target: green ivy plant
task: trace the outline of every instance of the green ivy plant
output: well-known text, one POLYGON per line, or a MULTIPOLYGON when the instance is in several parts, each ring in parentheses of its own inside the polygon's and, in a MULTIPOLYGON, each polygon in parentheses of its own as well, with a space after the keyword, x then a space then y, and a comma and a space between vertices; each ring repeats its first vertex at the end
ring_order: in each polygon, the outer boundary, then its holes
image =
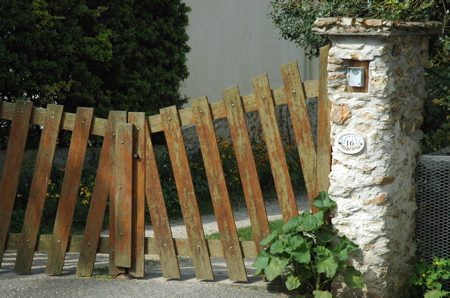
POLYGON ((286 280, 285 284, 288 290, 293 291, 306 295, 312 294, 316 297, 332 297, 329 290, 331 282, 339 276, 343 276, 345 284, 351 288, 363 288, 362 274, 352 266, 346 263, 350 253, 358 249, 357 245, 344 236, 336 236, 337 232, 326 219, 328 210, 336 206, 335 202, 331 200, 326 192, 320 192, 311 205, 320 210, 314 214, 308 211, 290 220, 282 227, 281 231, 275 231, 261 241, 261 246, 270 246, 260 252, 253 265, 258 269, 255 275, 265 275, 269 282, 282 275, 286 280), (337 244, 332 244, 332 240, 337 240, 337 244))
POLYGON ((411 287, 410 294, 406 297, 420 297, 423 293, 423 297, 427 298, 450 297, 450 292, 442 289, 443 286, 441 282, 450 279, 450 259, 439 258, 435 257, 431 264, 422 259, 416 264, 414 274, 410 276, 407 282, 411 287))

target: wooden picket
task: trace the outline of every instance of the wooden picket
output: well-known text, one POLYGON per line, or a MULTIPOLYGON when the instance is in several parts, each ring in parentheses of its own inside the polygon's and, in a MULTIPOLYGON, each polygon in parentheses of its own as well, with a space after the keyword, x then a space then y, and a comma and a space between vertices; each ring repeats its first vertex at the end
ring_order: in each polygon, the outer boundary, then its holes
POLYGON ((49 105, 46 109, 33 107, 32 103, 21 101, 14 103, 0 102, 0 118, 12 121, 5 162, 0 183, 0 266, 5 250, 17 250, 14 273, 30 274, 35 251, 49 251, 46 274, 61 275, 66 252, 79 252, 77 275, 92 276, 96 254, 109 254, 110 273, 116 275, 126 272, 140 278, 145 276, 145 255, 158 255, 161 262, 162 273, 165 278, 181 279, 178 256, 187 256, 193 259, 196 278, 204 280, 215 280, 210 257, 225 258, 229 279, 235 281, 248 281, 243 259, 256 257, 261 248, 260 241, 270 233, 268 221, 244 113, 255 111, 259 112, 281 212, 285 222, 298 214, 297 208, 274 106, 288 104, 309 199, 313 199, 319 191, 327 189, 331 157, 329 114, 329 103, 327 98, 326 73, 328 47, 321 49, 320 80, 302 82, 296 61, 280 67, 285 86, 272 90, 266 74, 253 79, 254 94, 241 96, 236 86, 222 91, 223 101, 211 103, 204 97, 191 101, 192 107, 178 110, 175 106, 161 109, 160 114, 147 117, 144 113, 110 112, 109 119, 93 118, 93 109, 79 108, 76 114, 63 113, 63 106, 49 105), (239 241, 212 120, 227 118, 253 233, 255 241, 239 241), (220 240, 206 240, 194 190, 193 181, 181 128, 189 125, 195 125, 218 227, 221 235, 220 240), (173 239, 151 135, 158 132, 164 132, 188 239, 173 239), (8 233, 10 225, 29 125, 42 125, 42 134, 22 232, 18 234, 8 233), (57 140, 60 130, 72 131, 72 136, 53 235, 38 235, 57 140), (84 235, 75 237, 70 233, 87 144, 90 135, 104 137, 84 235), (314 141, 306 107, 306 98, 318 97, 319 105, 317 146, 314 141), (152 222, 155 237, 145 237, 145 209, 147 205, 152 222), (109 236, 101 236, 103 222, 109 201, 109 236))

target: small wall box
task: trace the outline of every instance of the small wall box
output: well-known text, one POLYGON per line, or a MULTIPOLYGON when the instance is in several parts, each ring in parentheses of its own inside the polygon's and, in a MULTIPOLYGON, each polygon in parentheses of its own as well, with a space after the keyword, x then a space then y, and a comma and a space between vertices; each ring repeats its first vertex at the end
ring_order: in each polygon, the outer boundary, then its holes
POLYGON ((350 87, 364 87, 364 83, 365 79, 364 75, 365 73, 365 69, 362 67, 349 67, 348 70, 348 83, 350 87))

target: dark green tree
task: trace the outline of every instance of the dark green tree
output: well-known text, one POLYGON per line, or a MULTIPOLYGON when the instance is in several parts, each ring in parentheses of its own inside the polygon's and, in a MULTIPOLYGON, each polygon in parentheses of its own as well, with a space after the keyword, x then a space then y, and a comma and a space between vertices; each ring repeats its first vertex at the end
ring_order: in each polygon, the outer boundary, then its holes
POLYGON ((438 21, 443 23, 441 35, 430 38, 430 65, 426 70, 428 99, 425 103, 425 119, 421 129, 426 133, 423 145, 425 152, 437 150, 450 144, 450 29, 447 22, 450 6, 450 0, 399 0, 395 1, 377 0, 350 0, 346 1, 336 0, 277 0, 271 1, 272 9, 270 15, 276 27, 280 29, 283 38, 293 41, 307 50, 311 57, 317 56, 320 47, 330 43, 328 36, 317 35, 312 32, 313 24, 317 18, 332 17, 353 17, 383 19, 406 21, 438 21))
POLYGON ((178 91, 180 84, 188 75, 186 64, 186 54, 190 49, 187 44, 188 37, 186 33, 189 8, 180 0, 113 0, 109 1, 63 0, 58 1, 36 0, 22 0, 18 1, 0 0, 0 96, 7 101, 19 99, 31 100, 38 106, 44 106, 50 102, 65 105, 65 111, 74 112, 78 106, 94 107, 96 116, 106 117, 109 110, 144 111, 149 114, 156 114, 161 107, 175 105, 180 106, 187 101, 178 91))

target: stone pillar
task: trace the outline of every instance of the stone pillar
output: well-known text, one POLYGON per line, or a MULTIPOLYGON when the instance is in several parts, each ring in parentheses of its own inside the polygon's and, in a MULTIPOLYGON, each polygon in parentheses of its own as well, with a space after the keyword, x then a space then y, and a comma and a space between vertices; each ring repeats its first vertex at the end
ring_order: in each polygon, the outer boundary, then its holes
POLYGON ((328 90, 331 103, 331 138, 333 149, 329 194, 338 204, 332 219, 335 228, 359 245, 360 251, 352 261, 354 266, 362 271, 366 288, 353 293, 344 289, 339 296, 400 297, 404 288, 406 278, 411 273, 415 258, 416 243, 414 237, 415 222, 414 213, 416 209, 415 201, 414 172, 417 157, 420 152, 420 140, 423 134, 419 129, 423 119, 422 114, 423 103, 426 96, 425 90, 424 69, 428 62, 428 37, 441 29, 439 22, 411 23, 375 20, 344 18, 317 19, 315 26, 315 33, 329 35, 332 41, 328 63, 328 90), (356 80, 361 79, 360 86, 351 81, 349 67, 356 67, 356 80), (364 77, 358 76, 358 71, 363 71, 364 77))

